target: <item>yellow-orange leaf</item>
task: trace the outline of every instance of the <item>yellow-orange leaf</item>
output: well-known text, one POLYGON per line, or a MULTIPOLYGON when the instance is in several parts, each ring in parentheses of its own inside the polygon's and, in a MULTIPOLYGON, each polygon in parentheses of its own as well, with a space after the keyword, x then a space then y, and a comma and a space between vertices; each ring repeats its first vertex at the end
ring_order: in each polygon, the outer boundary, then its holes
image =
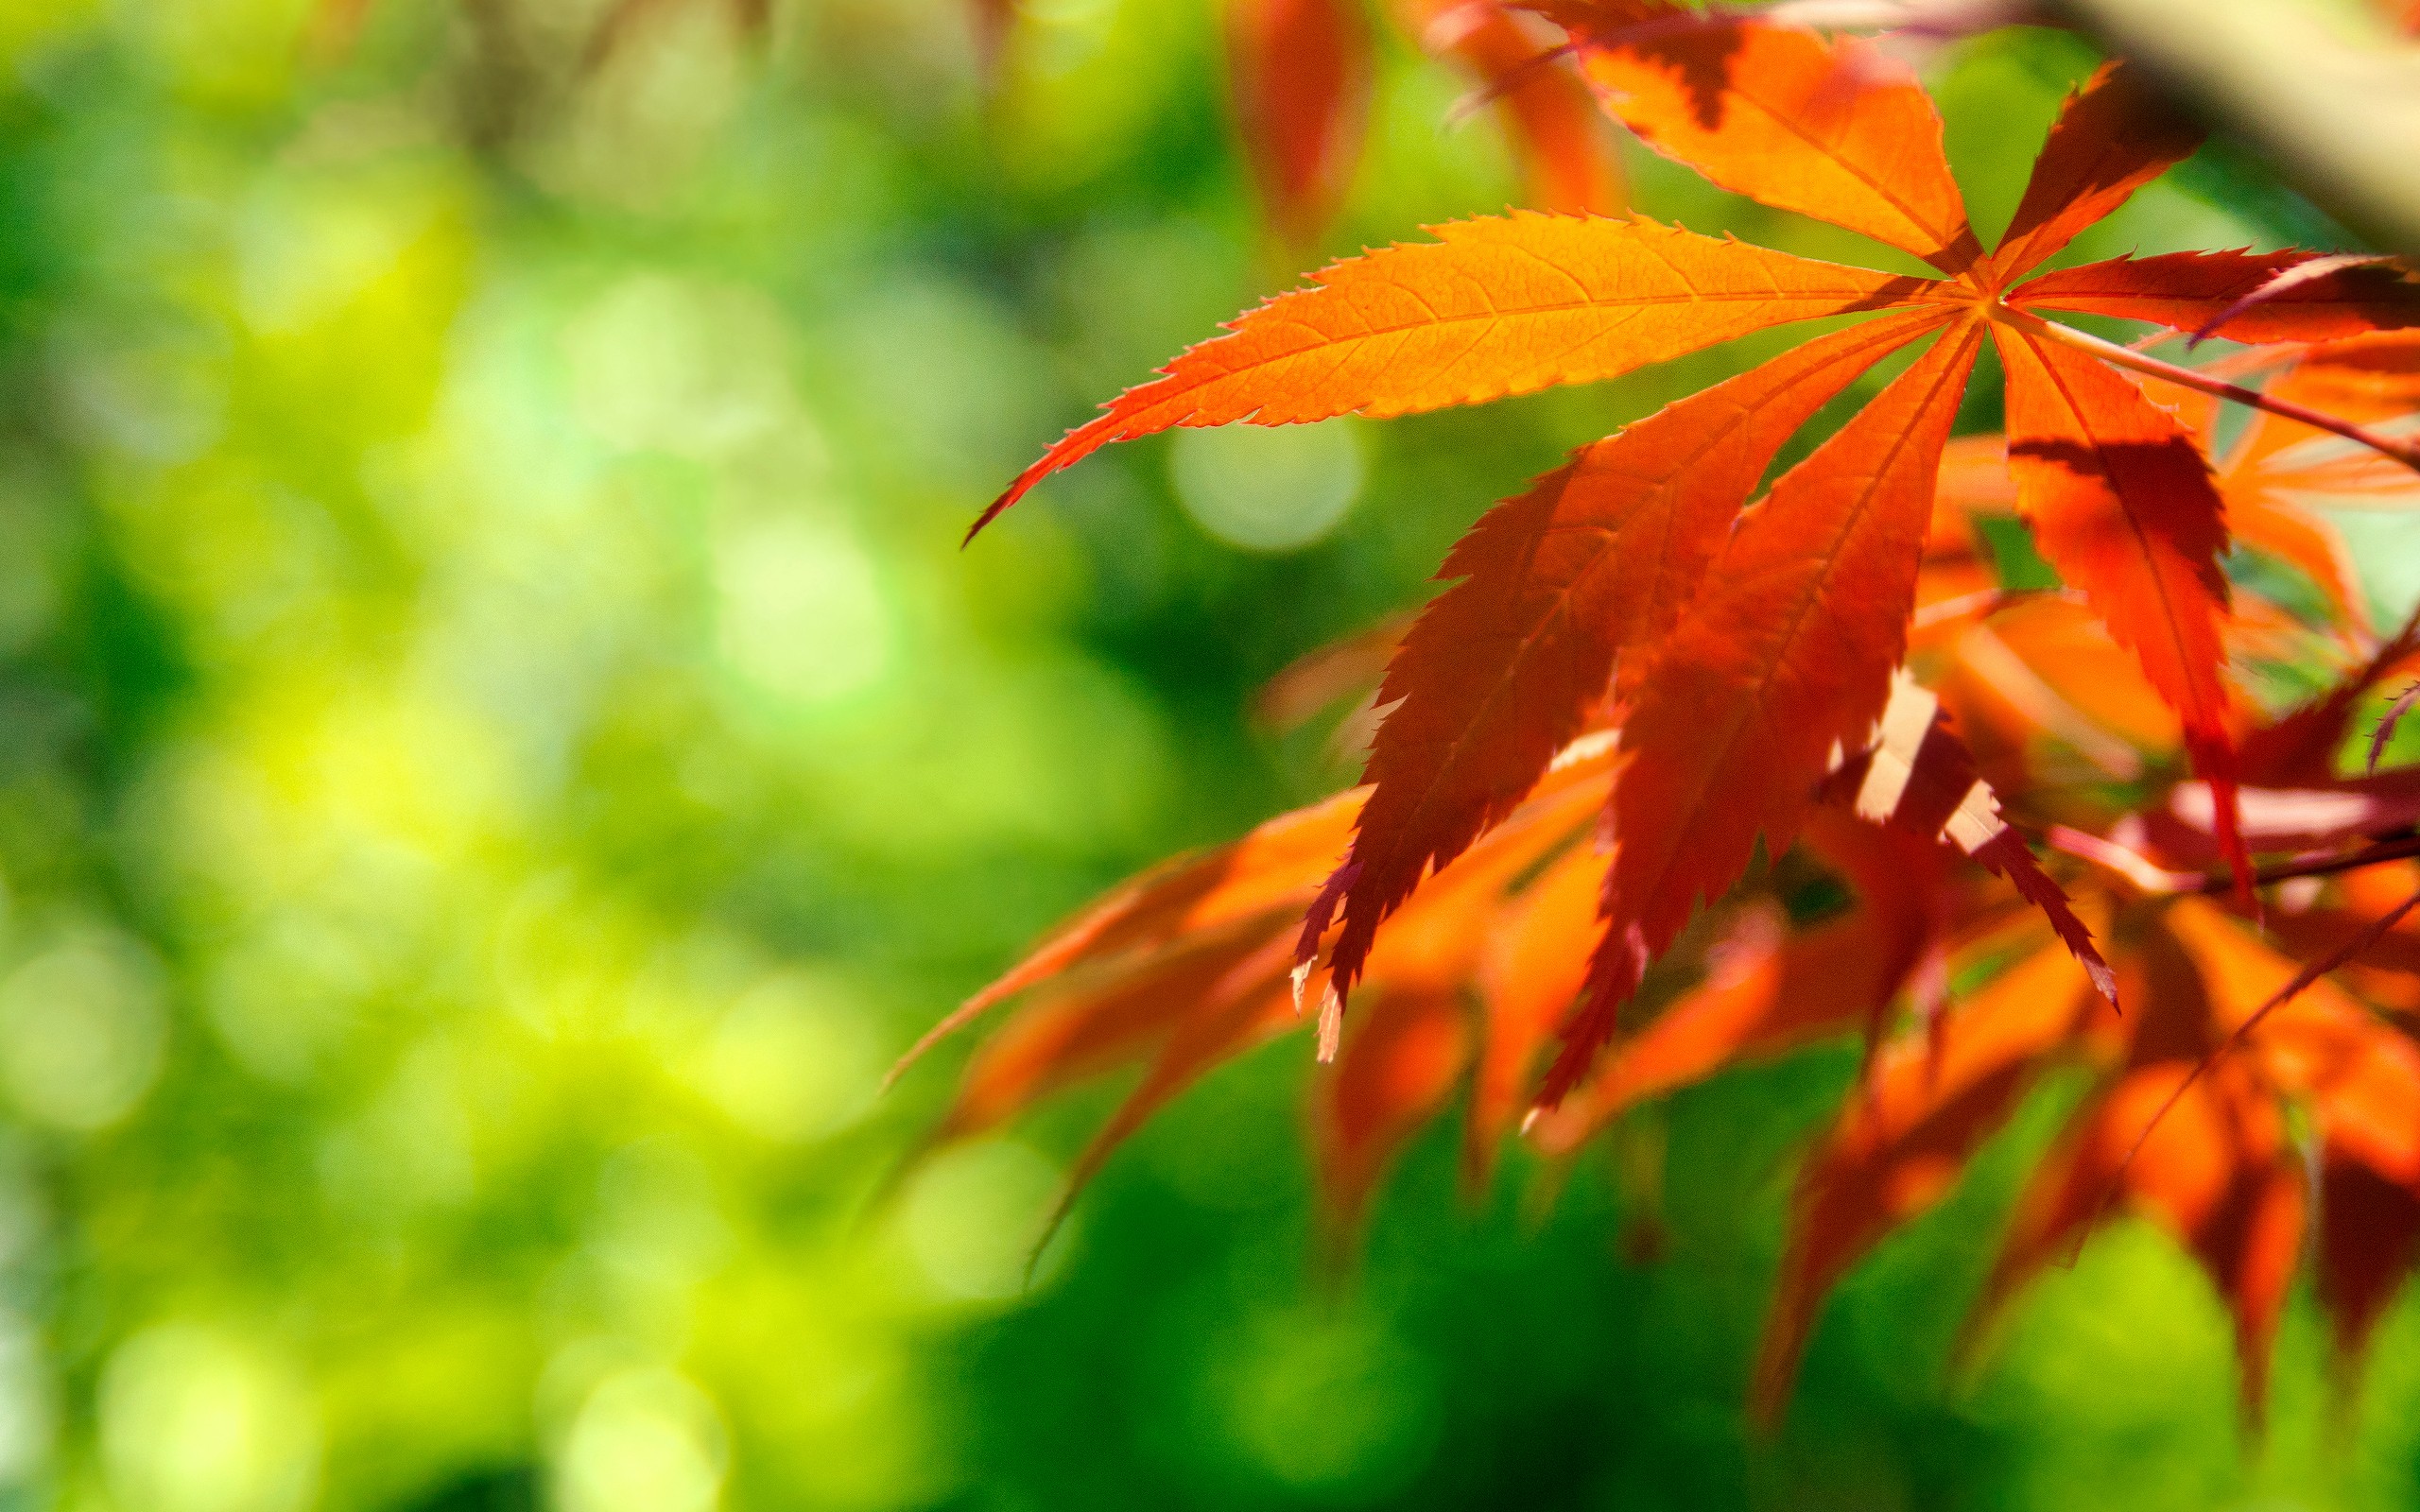
POLYGON ((1352 414, 1385 417, 1471 404, 1558 385, 1599 381, 1771 326, 1815 317, 1940 301, 1942 288, 1932 282, 1818 262, 1653 223, 1519 213, 1434 227, 1437 242, 1399 245, 1330 265, 1309 287, 1274 298, 1231 324, 1231 334, 1198 345, 1051 448, 981 515, 977 531, 1045 477, 1107 444, 1183 426, 1296 423, 1352 414))

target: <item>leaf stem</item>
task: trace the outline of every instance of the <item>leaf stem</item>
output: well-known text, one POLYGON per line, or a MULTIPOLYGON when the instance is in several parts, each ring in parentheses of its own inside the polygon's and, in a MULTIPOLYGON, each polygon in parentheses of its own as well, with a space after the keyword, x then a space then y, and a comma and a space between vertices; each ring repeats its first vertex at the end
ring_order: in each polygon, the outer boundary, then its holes
MULTIPOLYGON (((2420 857, 2420 836, 2405 835, 2380 840, 2358 851, 2295 859, 2262 868, 2254 876, 2255 885, 2265 886, 2290 880, 2327 876, 2402 859, 2420 857)), ((2203 883, 2199 890, 2206 894, 2223 893, 2232 889, 2232 879, 2215 875, 2203 883)))
POLYGON ((1991 312, 1991 318, 2036 336, 2059 342, 2110 363, 2342 437, 2420 472, 2420 442, 2389 438, 2335 416, 2197 371, 2002 303, 1991 312))
MULTIPOLYGON (((2231 874, 2213 875, 2166 868, 2138 852, 2090 833, 2053 824, 2045 836, 2050 848, 2095 864, 2126 879, 2139 891, 2150 896, 2217 895, 2232 892, 2236 884, 2231 874)), ((2420 858, 2420 834, 2406 833, 2382 837, 2359 850, 2308 853, 2257 869, 2250 880, 2256 888, 2299 879, 2329 876, 2398 860, 2420 858)))

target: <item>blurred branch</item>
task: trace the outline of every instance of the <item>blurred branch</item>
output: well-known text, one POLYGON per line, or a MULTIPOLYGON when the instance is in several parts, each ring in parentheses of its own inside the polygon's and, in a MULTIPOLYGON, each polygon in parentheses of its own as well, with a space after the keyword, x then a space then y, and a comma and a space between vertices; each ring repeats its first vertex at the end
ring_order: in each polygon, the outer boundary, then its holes
POLYGON ((2261 150, 2309 198, 2347 226, 2384 248, 2420 255, 2420 47, 2396 43, 2381 26, 2367 46, 2345 16, 2325 14, 2301 0, 2056 0, 2066 18, 2160 74, 2191 104, 2261 150))

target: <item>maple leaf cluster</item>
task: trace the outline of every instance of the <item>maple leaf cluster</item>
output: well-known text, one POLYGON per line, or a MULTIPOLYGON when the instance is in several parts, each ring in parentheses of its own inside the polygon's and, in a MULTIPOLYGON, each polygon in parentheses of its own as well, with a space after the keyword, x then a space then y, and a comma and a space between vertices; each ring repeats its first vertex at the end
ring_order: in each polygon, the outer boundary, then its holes
POLYGON ((1971 229, 1930 99, 1903 67, 1865 42, 1648 0, 1543 0, 1598 102, 1640 141, 1728 189, 1847 228, 1922 260, 1928 277, 1818 262, 1639 218, 1512 213, 1340 262, 1240 318, 1051 447, 977 523, 1101 446, 1178 427, 1401 415, 1617 375, 1777 324, 1863 316, 1599 440, 1481 517, 1440 568, 1449 586, 1416 617, 1315 662, 1286 700, 1310 704, 1385 659, 1364 784, 1128 884, 1058 933, 927 1037, 1018 1001, 976 1057, 942 1135, 973 1135, 1077 1081, 1134 1065, 1142 1076, 1080 1161, 1076 1181, 1203 1072, 1265 1040, 1316 1024, 1318 1169, 1339 1216, 1356 1215, 1404 1139, 1462 1095, 1473 1177, 1516 1127, 1548 1155, 1569 1155, 1634 1105, 1746 1059, 1862 1032, 1866 1068, 1807 1162, 1756 1380, 1757 1402, 1777 1411, 1824 1291, 1878 1239, 1931 1204, 2048 1066, 2085 1067, 2095 1088, 2020 1199, 1977 1321, 2115 1211, 2148 1213, 2192 1249, 2230 1305, 2255 1401, 2279 1305, 2308 1242, 2344 1348, 2358 1349, 2420 1243, 2420 1055, 2398 1017, 2419 1010, 2420 774, 2343 766, 2360 724, 2420 667, 2420 635, 2378 639, 2341 539, 2312 503, 2410 507, 2420 464, 2420 285, 2376 259, 2209 250, 2041 270, 2072 239, 2199 145, 2128 66, 2106 65, 2065 103, 2006 234, 1988 251, 1971 229), (1878 363, 1906 365, 1813 452, 1750 499, 1789 441, 1878 363), (1987 341, 2006 382, 2005 435, 1951 438, 1962 398, 1987 341), (2233 590, 2221 563, 2235 543, 2293 568, 2309 592, 2233 590), (2063 587, 2016 592, 1993 545, 2022 532, 2063 587), (2239 350, 2199 368, 2155 354, 2159 339, 2219 334, 2239 350), (2051 311, 2142 321, 2152 336, 2125 347, 2060 322, 2051 311), (2318 666, 2332 684, 2282 713, 2262 679, 2318 666), (1845 884, 1846 910, 1808 916, 1806 879, 1845 884), (2251 422, 2221 440, 2224 402, 2250 405, 2251 422))

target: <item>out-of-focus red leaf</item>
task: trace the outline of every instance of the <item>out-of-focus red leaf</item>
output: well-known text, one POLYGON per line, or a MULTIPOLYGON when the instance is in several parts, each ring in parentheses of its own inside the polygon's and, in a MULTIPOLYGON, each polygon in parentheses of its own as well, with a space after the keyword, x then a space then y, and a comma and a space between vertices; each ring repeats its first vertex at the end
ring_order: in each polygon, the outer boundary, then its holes
MULTIPOLYGON (((1954 895, 1941 846, 1901 831, 1865 824, 1841 809, 1825 807, 1810 815, 1805 837, 1827 864, 1841 873, 1860 901, 1851 915, 1790 936, 1765 913, 1753 912, 1709 955, 1705 981, 1680 997, 1600 1062, 1597 1073, 1541 1118, 1534 1130, 1542 1147, 1559 1154, 1572 1149, 1637 1101, 1662 1094, 1741 1061, 1776 1055, 1864 1024, 1872 1033, 1895 996, 1933 964, 1949 932, 1954 895)), ((1566 1003, 1579 984, 1563 978, 1566 1003)))
POLYGON ((1288 241, 1304 245, 1316 237, 1340 200, 1359 155, 1372 79, 1372 38, 1359 0, 1228 0, 1229 72, 1234 106, 1271 225, 1288 241))
POLYGON ((2005 437, 1985 435, 1956 438, 1945 445, 1940 475, 1940 505, 1962 514, 2014 514, 2018 507, 2015 484, 2008 469, 2005 437))
POLYGON ((339 60, 351 55, 367 25, 376 0, 319 0, 310 17, 309 43, 312 53, 322 60, 339 60))
POLYGON ((1020 962, 925 1034, 892 1072, 893 1078, 939 1042, 996 1004, 1080 966, 1257 917, 1296 911, 1308 902, 1348 841, 1351 823, 1365 795, 1357 789, 1264 823, 1239 841, 1199 855, 1171 861, 1127 884, 1060 929, 1020 962))
POLYGON ((1465 1169, 1474 1187, 1484 1182, 1498 1145, 1526 1101, 1536 1058, 1580 993, 1599 927, 1597 911, 1608 858, 1593 846, 1582 845, 1557 862, 1519 895, 1509 920, 1495 932, 1482 959, 1478 982, 1485 1026, 1468 1115, 1465 1169))
POLYGON ((2010 752, 2031 770, 2053 747, 2080 758, 2084 766, 2108 778, 2130 782, 2143 775, 2146 751, 2173 746, 2177 729, 2173 717, 2142 679, 2138 664, 2110 640, 2104 627, 2081 605, 2036 600, 1966 630, 1954 644, 1954 662, 1941 691, 1979 750, 2010 752), (2085 652, 2074 661, 2041 656, 2042 643, 2054 637, 2085 652), (2121 730, 2100 717, 2104 706, 2135 717, 2121 730))
MULTIPOLYGON (((2359 933, 2384 910, 2363 912, 2351 907, 2318 906, 2300 910, 2273 912, 2264 919, 2264 927, 2287 953, 2300 959, 2321 954, 2359 933)), ((2394 932, 2362 953, 2356 965, 2420 979, 2420 930, 2394 932)), ((2402 885, 2402 896, 2408 896, 2412 887, 2402 885)))
POLYGON ((2413 665, 2420 654, 2420 612, 2416 612, 2394 636, 2377 648, 2364 665, 2334 686, 2326 694, 2244 738, 2239 752, 2241 770, 2249 780, 2271 785, 2326 783, 2335 777, 2335 757, 2351 736, 2357 713, 2375 688, 2413 665))
POLYGON ((2184 1124, 2174 1138, 2156 1132, 2135 1160, 2127 1183, 2137 1201, 2160 1218, 2201 1261, 2233 1317, 2238 1337, 2241 1389, 2248 1412, 2257 1418, 2265 1400, 2271 1346, 2300 1253, 2307 1206, 2303 1160, 2288 1140, 2278 1106, 2245 1077, 2207 1078, 2169 1117, 2184 1124))
MULTIPOLYGON (((2308 859, 2315 852, 2338 850, 2349 853, 2366 841, 2406 833, 2420 812, 2420 773, 2406 770, 2315 789, 2240 788, 2238 795, 2240 834, 2260 850, 2298 851, 2308 859)), ((2108 828, 2104 839, 2159 868, 2195 876, 2224 860, 2215 831, 2213 797, 2207 784, 2187 782, 2170 788, 2165 803, 2128 812, 2108 828)))
MULTIPOLYGON (((2269 391, 2325 413, 2361 421, 2408 419, 2420 404, 2420 331, 2382 331, 2319 345, 2300 353, 2267 387, 2269 391)), ((2252 417, 2251 429, 2261 438, 2253 457, 2298 441, 2319 439, 2309 428, 2284 417, 2264 413, 2252 417)))
POLYGON ((996 85, 1009 40, 1017 19, 1021 0, 968 0, 978 77, 988 86, 996 85))
POLYGON ((1778 1417, 1819 1303, 1842 1274, 1882 1236, 1930 1206, 1951 1186, 1979 1145, 2004 1122, 2048 1051, 2066 1038, 2094 989, 2073 960, 2057 949, 2043 949, 2014 965, 1946 1017, 1937 1037, 1912 1037, 1897 1043, 1878 1060, 1864 1092, 1849 1097, 1841 1118, 1801 1177, 1790 1236, 1756 1368, 1752 1402, 1767 1421, 1778 1417))
POLYGON ((1353 1227, 1390 1160, 1408 1138, 1437 1112, 1454 1090, 1469 1057, 1468 1012, 1457 991, 1381 993, 1347 1037, 1332 1072, 1324 1079, 1319 1096, 1319 1166, 1330 1205, 1342 1228, 1353 1227))
MULTIPOLYGON (((2188 898, 2164 911, 2163 925, 2199 972, 2212 1031, 2233 1035, 2264 1011, 2277 1015, 2266 1020, 2272 1040, 2297 1026, 2363 1024, 2367 1015, 2341 988, 2324 976, 2294 990, 2290 1002, 2276 1001, 2293 985, 2306 964, 2279 954, 2243 924, 2228 917, 2206 900, 2188 898)), ((2318 1068, 2275 1062, 2267 1069, 2284 1084, 2310 1085, 2318 1068)))
POLYGON ((1541 1118, 1533 1132, 1549 1153, 1567 1153, 1636 1102, 1700 1081, 1721 1070, 1831 1039, 1865 1024, 1897 985, 1889 966, 1897 940, 1888 922, 1863 910, 1774 941, 1768 949, 1724 965, 1604 1057, 1597 1073, 1541 1118))
MULTIPOLYGON (((2152 377, 2141 385, 2154 402, 2173 411, 2216 460, 2230 532, 2238 541, 2298 568, 2329 600, 2336 635, 2357 651, 2367 651, 2373 639, 2369 607, 2349 550, 2333 522, 2311 506, 2384 502, 2401 494, 2420 505, 2420 480, 2399 463, 2270 410, 2253 412, 2233 443, 2221 445, 2219 403, 2214 397, 2152 377)), ((2257 382, 2268 397, 2390 432, 2420 407, 2420 331, 2380 332, 2288 353, 2254 349, 2207 365, 2204 374, 2235 383, 2257 382)), ((2325 258, 2290 271, 2326 270, 2325 258)))
POLYGON ((1164 1038, 1266 945, 1278 929, 1234 929, 1175 946, 1134 970, 1097 986, 1072 986, 1026 1007, 986 1041, 970 1065, 939 1138, 964 1138, 1009 1121, 1049 1093, 1123 1064, 1164 1038))
MULTIPOLYGON (((2324 1143, 2320 1173, 2318 1264, 2321 1293, 2333 1320, 2337 1348, 2348 1364, 2356 1362, 2389 1302, 2411 1273, 2420 1244, 2420 1050, 2406 1034, 2376 1028, 2314 1090, 2314 1120, 2324 1143)), ((2325 936, 2332 946, 2353 934, 2340 925, 2325 936)), ((2375 961, 2381 953, 2374 947, 2364 956, 2375 961)))
POLYGON ((1289 942, 1282 934, 1244 958, 1198 996, 1147 1067, 1141 1080, 1090 1141, 1070 1172, 1066 1190, 1049 1226, 1054 1231, 1080 1193, 1121 1144, 1211 1068, 1274 1036, 1298 1027, 1291 991, 1289 942))
POLYGON ((2420 1248, 2420 1198, 2409 1184, 2395 1181, 2331 1144, 2322 1163, 2320 1175, 2318 1255, 2320 1288, 2333 1323, 2335 1345, 2342 1356, 2358 1359, 2379 1320, 2413 1268, 2415 1248, 2420 1248))
POLYGON ((1510 13, 1486 0, 1397 0, 1397 9, 1430 51, 1451 55, 1481 82, 1509 130, 1527 182, 1528 202, 1536 208, 1609 215, 1623 207, 1628 195, 1617 148, 1604 116, 1585 86, 1510 13))
POLYGON ((2339 532, 2315 521, 2304 510, 2280 507, 2260 494, 2230 488, 2226 490, 2226 523, 2233 540, 2295 567, 2327 596, 2340 622, 2360 631, 2366 631, 2369 615, 2366 596, 2349 549, 2339 532))
POLYGON ((1346 696, 1366 693, 1377 686, 1414 618, 1410 613, 1392 614, 1364 631, 1314 650, 1289 664, 1263 685, 1253 701, 1253 715, 1259 723, 1281 733, 1297 728, 1346 696))
POLYGON ((2199 1259, 2236 1321, 2246 1406, 2256 1413, 2265 1390, 2269 1348, 2300 1246, 2305 1208, 2301 1161, 2285 1140, 2281 1116, 2241 1066, 2225 1065, 2186 1092, 2129 1162, 2136 1138, 2190 1070, 2187 1064, 2167 1059, 2136 1069, 2083 1115, 2043 1163, 2023 1197, 1978 1312, 1987 1317, 2034 1274, 2070 1250, 2101 1211, 2111 1184, 2122 1181, 2124 1195, 2177 1236, 2199 1259))

